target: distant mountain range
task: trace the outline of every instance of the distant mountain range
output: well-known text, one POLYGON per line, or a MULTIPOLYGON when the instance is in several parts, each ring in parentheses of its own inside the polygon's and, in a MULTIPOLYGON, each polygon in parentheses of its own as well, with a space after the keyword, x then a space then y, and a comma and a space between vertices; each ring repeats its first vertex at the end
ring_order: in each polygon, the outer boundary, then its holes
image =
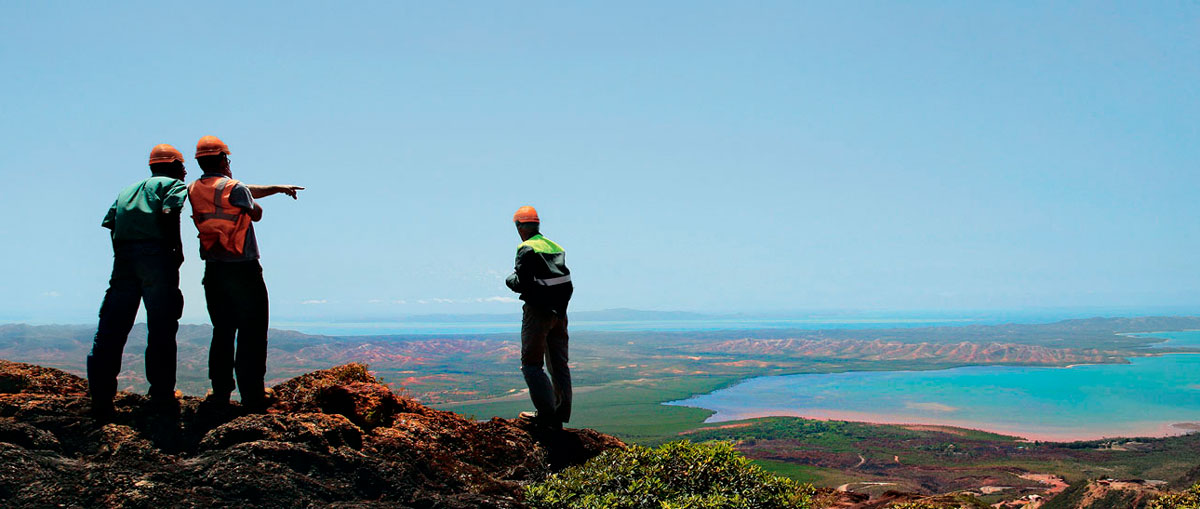
MULTIPOLYGON (((728 318, 738 315, 720 315, 678 311, 660 311, 623 308, 586 311, 570 311, 570 318, 575 321, 644 321, 667 320, 698 320, 728 318)), ((401 323, 476 323, 519 322, 521 314, 517 313, 499 313, 497 314, 430 314, 397 316, 363 316, 333 320, 336 323, 374 322, 379 321, 401 323)))

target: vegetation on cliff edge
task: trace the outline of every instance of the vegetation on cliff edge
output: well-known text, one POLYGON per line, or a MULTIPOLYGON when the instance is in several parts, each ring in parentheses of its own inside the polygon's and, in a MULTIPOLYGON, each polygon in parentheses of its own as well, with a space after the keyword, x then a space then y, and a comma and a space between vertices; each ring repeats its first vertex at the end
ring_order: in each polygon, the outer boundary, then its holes
POLYGON ((696 444, 686 441, 668 443, 653 449, 639 446, 605 452, 582 465, 570 468, 526 489, 526 503, 535 508, 632 508, 651 507, 699 509, 704 508, 812 508, 813 487, 772 475, 753 464, 726 442, 696 444))
POLYGON ((1159 498, 1151 503, 1148 509, 1200 509, 1200 484, 1197 484, 1182 492, 1172 493, 1159 498))

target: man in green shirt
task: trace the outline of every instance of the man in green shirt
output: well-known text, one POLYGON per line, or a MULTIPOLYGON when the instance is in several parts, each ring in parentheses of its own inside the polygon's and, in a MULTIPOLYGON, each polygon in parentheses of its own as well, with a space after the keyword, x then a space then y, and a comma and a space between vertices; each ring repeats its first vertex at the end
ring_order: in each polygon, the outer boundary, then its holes
POLYGON ((145 304, 148 332, 146 355, 146 379, 150 384, 149 394, 153 403, 168 409, 179 408, 175 393, 176 371, 176 335, 183 306, 183 298, 179 288, 179 268, 183 260, 180 236, 180 212, 187 199, 187 188, 183 181, 186 175, 182 154, 171 145, 161 144, 153 148, 149 159, 152 176, 122 190, 102 222, 102 226, 111 229, 114 261, 110 282, 99 313, 99 322, 92 349, 86 359, 93 414, 102 418, 111 415, 123 350, 141 301, 145 304))

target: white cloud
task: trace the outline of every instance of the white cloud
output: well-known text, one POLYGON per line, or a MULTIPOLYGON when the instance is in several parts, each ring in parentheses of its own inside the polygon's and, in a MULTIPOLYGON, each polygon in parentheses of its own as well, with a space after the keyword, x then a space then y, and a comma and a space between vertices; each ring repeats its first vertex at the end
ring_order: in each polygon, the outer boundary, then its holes
POLYGON ((42 294, 43 297, 56 298, 60 297, 62 295, 57 291, 47 291, 42 294))
MULTIPOLYGON (((414 302, 420 304, 464 304, 487 303, 515 303, 520 301, 517 298, 501 296, 494 296, 490 297, 465 298, 461 299, 439 298, 431 298, 419 299, 414 302)), ((398 303, 404 303, 404 301, 395 301, 398 303)))
POLYGON ((408 303, 408 301, 403 299, 391 299, 373 298, 366 301, 369 304, 384 304, 403 305, 408 303))
POLYGON ((490 297, 477 299, 478 302, 510 303, 517 303, 521 301, 517 298, 504 296, 494 296, 490 297))
MULTIPOLYGON (((520 302, 518 298, 503 296, 494 296, 490 297, 465 298, 461 299, 439 298, 429 298, 419 299, 414 302, 420 304, 466 304, 489 303, 515 303, 520 302)), ((393 301, 394 303, 401 304, 407 303, 404 301, 393 301)))
POLYGON ((311 300, 306 300, 301 302, 302 305, 313 305, 326 304, 328 300, 322 299, 318 300, 314 299, 309 299, 311 300))

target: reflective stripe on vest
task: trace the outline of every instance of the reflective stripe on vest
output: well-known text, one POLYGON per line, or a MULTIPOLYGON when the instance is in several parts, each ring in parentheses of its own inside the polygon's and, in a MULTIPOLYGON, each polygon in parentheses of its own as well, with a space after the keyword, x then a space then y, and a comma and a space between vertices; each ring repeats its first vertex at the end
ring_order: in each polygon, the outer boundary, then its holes
POLYGON ((199 233, 198 237, 204 250, 211 250, 219 244, 228 254, 241 255, 244 251, 244 242, 251 223, 250 217, 242 209, 229 205, 229 198, 238 181, 225 177, 205 177, 193 182, 189 187, 189 200, 192 206, 193 213, 192 217, 199 233))
POLYGON ((536 283, 543 286, 554 286, 566 283, 571 282, 571 275, 565 275, 563 276, 546 279, 535 279, 536 283))
POLYGON ((217 212, 195 214, 193 217, 199 217, 199 221, 203 222, 211 219, 236 221, 238 214, 230 214, 219 211, 222 209, 222 197, 230 179, 226 178, 221 178, 214 192, 213 201, 214 208, 217 212))

